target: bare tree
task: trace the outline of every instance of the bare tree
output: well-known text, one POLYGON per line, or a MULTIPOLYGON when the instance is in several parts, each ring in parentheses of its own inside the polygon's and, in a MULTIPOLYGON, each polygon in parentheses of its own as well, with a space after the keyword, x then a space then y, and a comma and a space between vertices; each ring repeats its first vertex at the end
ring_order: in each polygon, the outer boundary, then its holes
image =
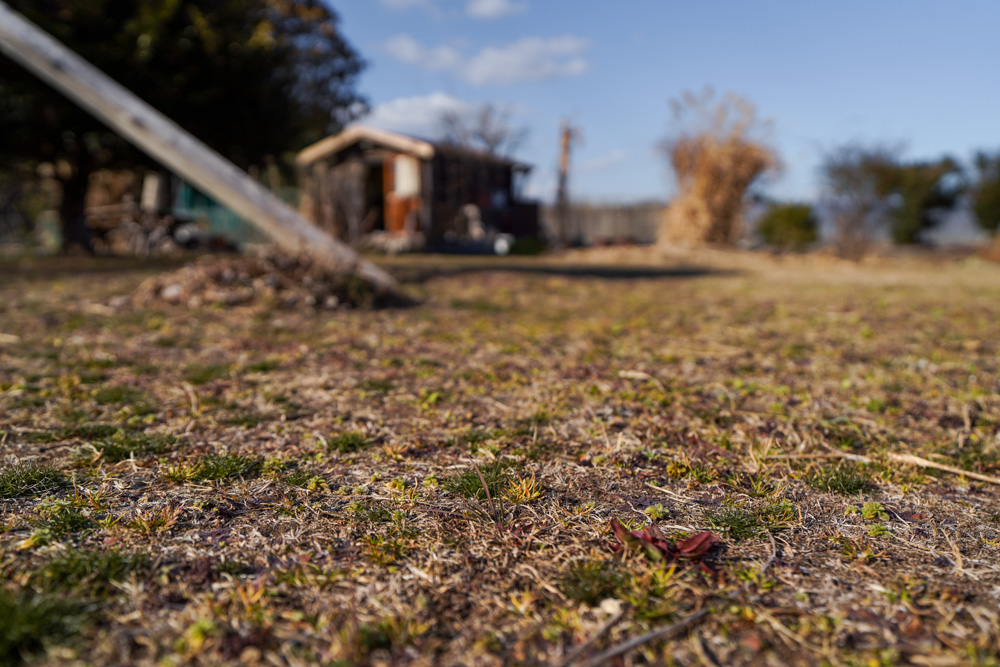
POLYGON ((994 238, 998 238, 997 233, 1000 228, 1000 151, 993 153, 978 151, 974 159, 975 172, 972 183, 971 194, 972 211, 980 227, 994 238))
POLYGON ((700 96, 686 91, 682 97, 671 101, 674 130, 661 144, 661 149, 670 162, 677 180, 679 194, 667 209, 660 237, 661 242, 732 244, 740 237, 745 196, 751 184, 765 173, 778 167, 779 159, 762 137, 769 128, 769 124, 758 119, 754 105, 744 98, 731 93, 717 100, 711 88, 707 88, 700 96))
POLYGON ((443 113, 440 120, 442 139, 445 143, 484 152, 491 155, 502 156, 511 156, 521 147, 529 134, 526 127, 515 125, 512 120, 512 113, 510 109, 502 109, 492 103, 481 105, 470 113, 452 110, 443 113))
POLYGON ((835 242, 840 253, 846 257, 857 258, 863 255, 870 245, 878 228, 884 224, 885 220, 890 181, 899 163, 899 147, 884 145, 866 145, 852 143, 837 148, 825 157, 821 166, 825 191, 825 203, 831 213, 835 231, 835 242))

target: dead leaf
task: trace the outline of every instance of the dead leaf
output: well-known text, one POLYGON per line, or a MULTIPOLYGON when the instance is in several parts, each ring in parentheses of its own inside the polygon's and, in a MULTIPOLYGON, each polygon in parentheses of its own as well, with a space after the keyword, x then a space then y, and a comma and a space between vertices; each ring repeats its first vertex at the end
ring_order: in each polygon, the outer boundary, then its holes
POLYGON ((757 653, 763 648, 763 643, 759 635, 755 633, 750 633, 740 638, 739 643, 751 651, 757 653))
POLYGON ((616 519, 612 518, 610 522, 611 529, 620 544, 631 549, 642 549, 651 560, 669 562, 678 557, 690 560, 699 560, 705 556, 714 544, 719 542, 718 536, 711 532, 705 531, 673 544, 667 538, 655 525, 643 530, 630 531, 616 519))
POLYGON ((612 518, 610 524, 613 532, 620 543, 632 549, 641 548, 650 559, 658 562, 665 559, 670 561, 673 557, 669 544, 659 530, 654 527, 650 530, 630 531, 616 519, 612 518))
POLYGON ((717 535, 709 531, 703 531, 687 539, 676 542, 674 545, 678 552, 678 557, 694 560, 704 557, 712 547, 720 541, 717 535))
POLYGON ((914 615, 914 616, 900 626, 901 633, 906 637, 912 639, 923 636, 924 632, 924 626, 920 618, 914 615))

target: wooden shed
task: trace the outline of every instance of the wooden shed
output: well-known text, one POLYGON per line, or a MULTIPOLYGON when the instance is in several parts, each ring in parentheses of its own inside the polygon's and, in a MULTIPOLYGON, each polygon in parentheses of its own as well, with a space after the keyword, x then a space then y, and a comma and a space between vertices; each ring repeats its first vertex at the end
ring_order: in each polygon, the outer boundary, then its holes
POLYGON ((538 204, 521 200, 521 186, 532 167, 509 159, 356 124, 338 134, 326 138, 300 152, 297 157, 301 188, 300 213, 339 239, 354 242, 371 233, 381 231, 395 236, 420 235, 431 242, 480 236, 484 234, 501 233, 522 237, 536 237, 538 233, 538 204))

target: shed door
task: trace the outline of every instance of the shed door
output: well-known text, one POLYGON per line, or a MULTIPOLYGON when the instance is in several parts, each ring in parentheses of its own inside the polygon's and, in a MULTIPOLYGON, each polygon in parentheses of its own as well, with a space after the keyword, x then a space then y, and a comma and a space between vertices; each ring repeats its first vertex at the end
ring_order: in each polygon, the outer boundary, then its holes
POLYGON ((396 157, 395 162, 395 194, 397 198, 406 198, 420 195, 420 172, 418 160, 411 156, 401 155, 396 157))
POLYGON ((411 218, 415 218, 421 206, 420 189, 420 163, 418 159, 405 155, 394 155, 386 158, 383 171, 383 186, 385 193, 385 230, 391 233, 401 234, 410 231, 416 231, 415 225, 409 223, 411 218))

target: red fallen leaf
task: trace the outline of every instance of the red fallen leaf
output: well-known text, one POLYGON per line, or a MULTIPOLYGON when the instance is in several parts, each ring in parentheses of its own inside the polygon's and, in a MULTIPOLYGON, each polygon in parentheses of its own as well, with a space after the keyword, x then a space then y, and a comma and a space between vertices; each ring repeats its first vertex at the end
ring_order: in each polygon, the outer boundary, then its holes
POLYGON ((742 637, 739 641, 739 643, 751 651, 757 653, 763 648, 763 643, 759 635, 755 633, 751 633, 742 637))
POLYGON ((655 526, 647 530, 630 531, 616 519, 612 518, 610 522, 611 529, 615 536, 621 544, 630 548, 641 548, 651 560, 657 561, 673 559, 673 551, 671 546, 659 530, 655 526))
POLYGON ((652 539, 657 540, 667 541, 666 536, 661 532, 657 526, 651 524, 649 527, 641 531, 636 531, 636 532, 648 534, 652 539))
POLYGON ((664 534, 655 526, 650 526, 649 528, 641 531, 637 531, 639 538, 653 547, 670 560, 673 556, 674 549, 664 534))
POLYGON ((703 531, 693 536, 675 543, 674 547, 677 551, 679 557, 693 560, 697 560, 705 556, 712 547, 720 541, 719 537, 715 534, 709 531, 703 531))
POLYGON ((695 561, 702 559, 715 544, 719 543, 720 539, 717 535, 709 531, 705 531, 688 538, 672 544, 667 538, 655 525, 643 530, 630 531, 616 519, 612 518, 610 522, 611 529, 620 544, 631 549, 642 549, 650 559, 658 562, 663 561, 669 562, 678 557, 695 561))
POLYGON ((925 632, 923 623, 918 616, 914 616, 900 626, 901 633, 906 637, 913 639, 922 636, 925 632))
POLYGON ((610 527, 617 540, 622 544, 628 546, 636 546, 638 538, 634 536, 632 532, 628 531, 627 528, 616 519, 612 518, 610 521, 610 527))

